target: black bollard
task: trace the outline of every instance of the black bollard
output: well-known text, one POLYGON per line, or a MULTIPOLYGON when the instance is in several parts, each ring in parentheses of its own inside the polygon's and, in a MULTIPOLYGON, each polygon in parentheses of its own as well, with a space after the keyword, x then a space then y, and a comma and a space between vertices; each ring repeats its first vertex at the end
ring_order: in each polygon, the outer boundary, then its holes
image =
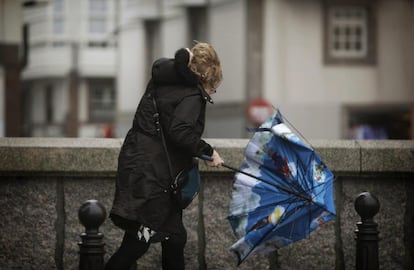
POLYGON ((106 218, 106 211, 104 206, 96 200, 88 200, 79 207, 78 216, 80 221, 85 228, 85 232, 80 235, 82 241, 78 243, 80 249, 79 270, 102 270, 104 267, 104 254, 105 252, 104 247, 103 234, 99 232, 99 227, 102 225, 106 218))
POLYGON ((361 221, 357 223, 357 229, 355 230, 357 246, 356 249, 356 270, 379 270, 378 249, 378 236, 377 223, 374 222, 373 217, 379 212, 380 204, 376 197, 368 192, 364 192, 359 194, 355 201, 355 209, 361 218, 361 221))

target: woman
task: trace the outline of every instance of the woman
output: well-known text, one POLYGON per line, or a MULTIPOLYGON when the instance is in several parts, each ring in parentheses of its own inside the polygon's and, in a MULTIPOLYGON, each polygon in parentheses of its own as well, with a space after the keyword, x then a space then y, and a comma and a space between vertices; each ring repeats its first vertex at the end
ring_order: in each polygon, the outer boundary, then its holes
POLYGON ((223 161, 217 152, 201 138, 204 129, 206 102, 213 103, 210 97, 222 81, 222 72, 219 58, 213 47, 206 43, 198 43, 191 49, 181 49, 176 52, 174 60, 163 58, 156 61, 152 68, 152 77, 136 111, 132 127, 129 131, 122 146, 118 161, 118 174, 116 184, 115 198, 110 216, 115 225, 125 230, 124 238, 120 247, 107 263, 105 270, 118 269, 116 270, 129 269, 131 265, 147 251, 150 243, 161 242, 162 248, 162 269, 184 269, 184 248, 187 238, 186 231, 183 225, 181 208, 172 201, 169 188, 171 180, 166 154, 153 117, 155 112, 153 98, 155 98, 158 109, 160 120, 171 162, 173 176, 185 168, 189 168, 192 164, 192 158, 204 155, 212 157, 212 161, 206 161, 207 166, 219 167, 223 161))

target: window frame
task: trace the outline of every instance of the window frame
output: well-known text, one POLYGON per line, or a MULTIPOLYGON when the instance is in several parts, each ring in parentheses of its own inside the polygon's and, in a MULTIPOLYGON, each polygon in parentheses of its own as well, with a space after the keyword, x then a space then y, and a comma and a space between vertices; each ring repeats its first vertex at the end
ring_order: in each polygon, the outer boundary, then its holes
POLYGON ((108 24, 109 4, 107 0, 88 0, 87 3, 88 12, 87 29, 87 33, 91 34, 92 35, 103 35, 107 33, 109 25, 108 24), (101 3, 100 9, 93 9, 93 2, 96 1, 101 3))
POLYGON ((376 65, 377 44, 376 33, 377 29, 376 22, 376 15, 375 2, 367 0, 366 1, 348 0, 349 1, 339 0, 333 1, 325 0, 323 3, 323 59, 325 65, 376 65), (366 46, 367 53, 364 57, 336 56, 331 55, 330 50, 331 41, 330 36, 330 31, 331 27, 330 20, 330 10, 333 8, 341 8, 343 7, 362 7, 366 12, 367 45, 366 46))
POLYGON ((53 36, 62 36, 67 33, 66 32, 66 20, 65 16, 66 8, 66 1, 64 0, 54 0, 52 3, 52 18, 51 22, 52 26, 52 32, 53 36))

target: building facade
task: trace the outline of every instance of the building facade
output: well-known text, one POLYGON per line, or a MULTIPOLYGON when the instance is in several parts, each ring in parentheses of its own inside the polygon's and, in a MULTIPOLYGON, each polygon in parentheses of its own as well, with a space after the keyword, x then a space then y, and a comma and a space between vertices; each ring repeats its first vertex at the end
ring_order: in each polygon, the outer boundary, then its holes
POLYGON ((246 119, 245 109, 246 103, 246 74, 249 65, 246 61, 246 23, 247 1, 206 1, 202 0, 172 1, 127 0, 121 1, 119 30, 118 35, 119 45, 118 49, 120 62, 117 87, 119 95, 118 104, 118 130, 123 135, 130 124, 131 119, 140 97, 145 89, 145 85, 149 78, 149 68, 155 59, 163 56, 172 57, 177 49, 183 47, 191 47, 194 40, 209 42, 214 46, 220 55, 224 76, 224 80, 218 91, 213 97, 215 104, 208 107, 208 114, 205 133, 205 137, 243 137, 245 133, 246 119))
POLYGON ((92 137, 111 136, 116 110, 115 106, 116 94, 115 86, 116 70, 116 41, 113 35, 116 23, 117 10, 115 1, 103 0, 75 1, 59 0, 48 1, 45 5, 36 5, 25 8, 24 19, 29 26, 30 45, 29 52, 29 62, 23 73, 24 87, 24 113, 25 117, 24 136, 48 136, 92 137))
POLYGON ((30 136, 99 136, 106 132, 122 138, 130 126, 135 110, 149 78, 151 64, 157 57, 172 57, 179 47, 191 47, 194 39, 212 43, 220 55, 223 67, 224 81, 213 98, 216 104, 208 107, 205 137, 237 138, 246 136, 245 127, 257 125, 249 114, 251 108, 260 101, 280 109, 285 117, 307 138, 317 139, 360 138, 387 138, 408 139, 413 128, 414 58, 412 52, 414 48, 414 0, 367 0, 363 1, 343 0, 255 0, 97 0, 79 1, 53 0, 48 6, 27 11, 24 18, 31 26, 31 45, 29 66, 24 70, 25 129, 30 136))
POLYGON ((413 1, 400 0, 394 1, 381 0, 373 1, 332 0, 328 1, 279 1, 267 0, 264 17, 265 21, 263 92, 265 97, 280 106, 291 121, 304 133, 305 137, 316 138, 348 138, 352 136, 359 138, 376 138, 376 136, 360 136, 351 134, 352 130, 360 133, 360 128, 382 129, 389 138, 410 138, 409 126, 414 122, 410 113, 414 96, 414 60, 412 52, 414 48, 414 5, 413 1))

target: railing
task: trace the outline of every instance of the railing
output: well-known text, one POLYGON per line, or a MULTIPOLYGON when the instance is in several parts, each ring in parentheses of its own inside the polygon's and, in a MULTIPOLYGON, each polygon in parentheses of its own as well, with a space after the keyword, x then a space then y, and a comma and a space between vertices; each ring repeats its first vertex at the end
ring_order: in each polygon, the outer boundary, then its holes
POLYGON ((104 247, 103 234, 99 231, 99 227, 102 225, 106 218, 106 211, 104 206, 96 200, 89 200, 82 204, 78 212, 79 219, 81 223, 85 228, 85 231, 80 236, 82 240, 78 244, 80 248, 79 251, 79 270, 102 270, 104 266, 104 254, 105 252, 104 247))
MULTIPOLYGON (((378 213, 380 205, 378 200, 375 196, 368 192, 363 192, 356 197, 355 202, 355 209, 361 218, 361 221, 357 223, 357 229, 355 230, 356 238, 356 253, 355 270, 379 270, 378 245, 378 234, 377 225, 372 218, 378 213)), ((80 248, 79 253, 79 270, 103 270, 104 266, 104 248, 103 235, 99 232, 99 228, 106 218, 106 211, 104 206, 96 200, 88 200, 79 208, 79 220, 86 229, 80 236, 82 240, 79 244, 80 248)))
MULTIPOLYGON (((335 175, 335 203, 337 211, 336 219, 313 232, 310 237, 278 250, 268 258, 255 257, 236 268, 236 258, 228 249, 235 239, 226 218, 232 185, 233 173, 224 169, 209 169, 202 166, 201 171, 203 180, 200 194, 190 207, 184 211, 184 222, 188 232, 188 240, 185 251, 187 269, 291 269, 331 269, 342 270, 355 269, 356 263, 355 222, 360 219, 363 225, 364 216, 359 217, 354 208, 355 195, 367 189, 381 201, 381 209, 375 217, 381 239, 378 243, 379 269, 414 269, 414 165, 414 141, 311 141, 312 145, 335 175)), ((83 230, 77 214, 81 203, 92 198, 96 199, 109 210, 112 204, 118 155, 122 139, 82 139, 0 138, 0 258, 0 269, 77 269, 79 265, 79 250, 85 251, 89 238, 80 239, 84 245, 78 246, 79 233, 83 230)), ((207 140, 213 144, 227 163, 236 166, 241 163, 247 140, 217 140, 207 140)), ((105 220, 99 228, 105 244, 104 262, 112 255, 122 239, 122 231, 113 226, 109 220, 105 220)), ((138 269, 160 269, 159 246, 153 244, 149 251, 138 263, 138 269)), ((358 228, 359 236, 367 229, 363 226, 358 228)), ((102 247, 97 239, 96 251, 102 247)))
POLYGON ((368 192, 363 192, 355 199, 355 208, 361 219, 357 224, 358 229, 355 231, 356 235, 356 270, 379 270, 378 245, 378 234, 377 225, 374 221, 373 218, 378 212, 380 208, 380 204, 377 198, 368 192))

